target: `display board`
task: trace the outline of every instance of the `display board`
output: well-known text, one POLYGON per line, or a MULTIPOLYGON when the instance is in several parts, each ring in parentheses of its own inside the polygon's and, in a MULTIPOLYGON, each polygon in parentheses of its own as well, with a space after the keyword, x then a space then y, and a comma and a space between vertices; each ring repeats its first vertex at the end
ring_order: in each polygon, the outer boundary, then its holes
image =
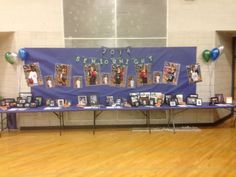
POLYGON ((153 48, 108 48, 102 47, 100 48, 25 48, 29 55, 25 63, 24 70, 28 84, 34 96, 41 96, 45 98, 59 99, 60 98, 72 100, 72 104, 76 104, 79 95, 87 95, 95 93, 99 95, 100 103, 104 103, 106 96, 112 95, 116 98, 128 98, 129 93, 134 92, 161 92, 165 94, 182 94, 186 97, 191 94, 196 93, 196 85, 189 82, 187 70, 187 66, 196 63, 196 47, 175 47, 153 48), (35 71, 37 75, 37 80, 34 80, 35 71))

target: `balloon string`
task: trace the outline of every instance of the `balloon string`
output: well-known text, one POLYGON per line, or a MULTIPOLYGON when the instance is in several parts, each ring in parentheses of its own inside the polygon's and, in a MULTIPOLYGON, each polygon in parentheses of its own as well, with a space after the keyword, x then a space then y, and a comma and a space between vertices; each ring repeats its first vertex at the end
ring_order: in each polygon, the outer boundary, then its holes
POLYGON ((212 79, 214 78, 212 78, 215 66, 215 63, 213 62, 209 63, 211 64, 208 63, 209 78, 209 93, 211 98, 212 96, 212 87, 211 89, 212 85, 212 79))

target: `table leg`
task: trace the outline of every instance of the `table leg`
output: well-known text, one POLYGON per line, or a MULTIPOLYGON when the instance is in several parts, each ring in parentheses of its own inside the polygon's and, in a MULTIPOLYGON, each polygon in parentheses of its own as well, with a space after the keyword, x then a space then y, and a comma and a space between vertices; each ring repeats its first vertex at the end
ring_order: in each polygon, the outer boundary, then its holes
POLYGON ((93 134, 95 134, 96 124, 96 111, 94 111, 93 118, 93 134))
POLYGON ((175 135, 176 130, 175 132, 175 127, 174 114, 172 109, 170 109, 170 114, 172 122, 173 128, 173 132, 175 135))

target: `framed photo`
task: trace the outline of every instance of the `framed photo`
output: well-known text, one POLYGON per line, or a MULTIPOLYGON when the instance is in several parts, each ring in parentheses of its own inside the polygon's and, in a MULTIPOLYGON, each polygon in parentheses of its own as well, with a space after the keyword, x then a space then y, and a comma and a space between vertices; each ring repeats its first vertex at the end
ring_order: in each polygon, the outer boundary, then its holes
POLYGON ((165 97, 165 103, 169 105, 171 100, 173 99, 173 96, 170 94, 166 94, 165 97))
POLYGON ((63 86, 70 87, 71 81, 71 74, 72 66, 67 64, 56 64, 55 67, 55 86, 63 86))
POLYGON ((139 98, 140 102, 141 105, 145 106, 149 105, 150 99, 150 92, 140 92, 139 98))
POLYGON ((201 82, 202 80, 201 72, 200 68, 200 64, 192 64, 194 65, 190 65, 186 66, 187 70, 188 77, 189 83, 194 83, 201 82))
POLYGON ((78 97, 78 106, 87 106, 88 102, 87 100, 87 96, 83 95, 79 96, 78 97))
POLYGON ((86 64, 84 67, 85 82, 86 86, 90 86, 99 85, 100 83, 100 64, 86 64))
POLYGON ((126 85, 127 68, 127 66, 123 65, 119 65, 113 64, 112 67, 112 71, 110 79, 110 82, 112 86, 123 87, 127 86, 126 85))
POLYGON ((210 99, 210 103, 208 104, 213 105, 220 103, 218 101, 218 97, 211 97, 210 99))
POLYGON ((106 104, 107 106, 111 106, 114 105, 114 97, 112 96, 106 96, 106 104))
POLYGON ((225 99, 225 103, 228 104, 232 104, 233 102, 233 101, 232 97, 226 97, 225 99))
POLYGON ((28 102, 24 104, 25 109, 26 108, 30 108, 30 102, 29 104, 28 102))
POLYGON ((50 107, 54 107, 55 105, 55 100, 50 100, 50 107))
POLYGON ((167 62, 165 62, 163 70, 163 74, 162 83, 167 84, 177 85, 180 71, 180 67, 181 65, 177 63, 167 62))
POLYGON ((151 81, 151 75, 150 73, 151 69, 151 65, 149 64, 138 64, 140 65, 136 65, 136 74, 137 82, 137 86, 141 86, 144 85, 153 83, 151 81))
POLYGON ((1 100, 0 102, 0 106, 6 106, 6 104, 5 100, 1 100))
POLYGON ((36 100, 38 104, 37 106, 42 106, 43 101, 43 97, 39 96, 36 96, 35 98, 35 102, 36 100))
POLYGON ((171 100, 169 104, 171 107, 177 106, 176 105, 176 101, 172 100, 171 100))
POLYGON ((187 104, 190 105, 196 105, 197 98, 193 97, 187 97, 187 104))
POLYGON ((20 99, 18 103, 24 104, 28 101, 26 99, 20 99))
POLYGON ((27 100, 26 98, 27 102, 27 103, 31 103, 32 101, 32 96, 27 96, 27 100))
POLYGON ((89 96, 89 105, 91 106, 95 106, 99 104, 98 97, 98 95, 96 94, 92 94, 90 95, 89 96))
POLYGON ((19 93, 19 97, 21 97, 23 99, 27 99, 28 96, 31 96, 32 98, 32 93, 30 92, 21 92, 19 93))
POLYGON ((219 98, 218 99, 218 103, 222 103, 220 104, 224 103, 224 95, 222 94, 215 94, 215 97, 219 98))
POLYGON ((8 105, 12 108, 16 107, 17 103, 18 102, 12 102, 8 105))
POLYGON ((137 92, 135 93, 129 93, 131 102, 131 105, 136 107, 139 106, 139 93, 137 92))
POLYGON ((83 83, 82 76, 73 76, 73 82, 74 88, 77 88, 78 89, 83 87, 83 83))
POLYGON ((162 72, 160 71, 154 71, 153 74, 153 83, 156 84, 160 84, 162 79, 162 72))
POLYGON ((30 108, 36 108, 37 106, 38 105, 34 102, 31 102, 30 104, 30 108))
POLYGON ((31 63, 33 64, 29 64, 23 65, 24 72, 26 81, 28 86, 30 87, 34 86, 43 85, 43 81, 40 68, 39 63, 31 63))
POLYGON ((51 88, 55 87, 54 79, 52 75, 47 75, 49 76, 45 76, 44 78, 46 85, 45 84, 46 88, 51 88))
POLYGON ((196 101, 196 105, 198 106, 202 106, 202 99, 201 98, 197 98, 196 101))
POLYGON ((63 107, 64 105, 64 99, 58 99, 57 102, 57 106, 59 107, 63 107))
POLYGON ((178 105, 179 104, 183 104, 184 102, 184 98, 183 94, 178 94, 175 96, 177 100, 178 105))
POLYGON ((47 106, 50 106, 51 100, 50 98, 47 98, 45 102, 46 107, 47 106))
POLYGON ((18 108, 23 108, 24 106, 24 104, 22 103, 17 103, 16 106, 18 108))

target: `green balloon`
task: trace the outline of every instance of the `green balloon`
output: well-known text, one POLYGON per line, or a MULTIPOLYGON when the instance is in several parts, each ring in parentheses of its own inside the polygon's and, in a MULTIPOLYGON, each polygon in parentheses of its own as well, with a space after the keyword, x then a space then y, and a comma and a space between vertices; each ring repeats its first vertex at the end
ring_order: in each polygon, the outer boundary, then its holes
POLYGON ((202 54, 202 56, 205 62, 208 62, 210 59, 211 51, 209 50, 204 50, 202 54))
POLYGON ((5 52, 5 57, 6 61, 10 63, 10 64, 14 64, 14 60, 11 54, 11 52, 7 52, 6 54, 5 52))

